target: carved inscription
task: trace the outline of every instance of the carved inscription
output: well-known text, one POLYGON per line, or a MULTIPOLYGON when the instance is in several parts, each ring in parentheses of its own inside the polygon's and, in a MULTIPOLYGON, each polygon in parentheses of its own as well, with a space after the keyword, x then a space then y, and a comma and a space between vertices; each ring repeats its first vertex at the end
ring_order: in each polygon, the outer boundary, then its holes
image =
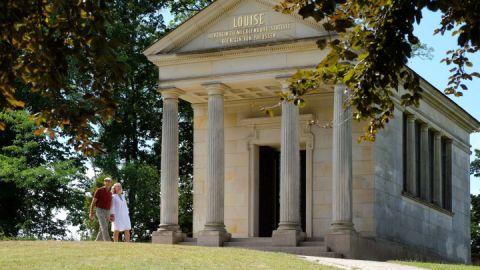
POLYGON ((265 13, 256 13, 258 14, 253 14, 247 15, 237 16, 233 18, 233 28, 238 28, 256 26, 265 24, 264 19, 265 13))
POLYGON ((275 39, 277 36, 278 32, 289 30, 293 28, 293 23, 286 23, 267 25, 265 19, 265 13, 256 13, 252 14, 242 15, 233 17, 233 22, 231 30, 220 31, 207 34, 209 39, 217 41, 221 44, 226 45, 240 43, 259 41, 275 39))

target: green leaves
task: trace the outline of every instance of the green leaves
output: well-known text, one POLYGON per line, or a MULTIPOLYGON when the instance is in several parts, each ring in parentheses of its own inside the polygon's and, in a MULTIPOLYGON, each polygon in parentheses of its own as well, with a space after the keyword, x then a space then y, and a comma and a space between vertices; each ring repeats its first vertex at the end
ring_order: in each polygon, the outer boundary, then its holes
MULTIPOLYGON (((0 9, 3 13, 0 17, 0 27, 2 31, 0 38, 0 110, 23 108, 26 105, 32 107, 18 97, 17 88, 21 85, 28 87, 31 91, 39 94, 45 105, 34 113, 40 112, 41 120, 39 122, 52 130, 58 126, 75 135, 72 143, 80 150, 92 150, 90 123, 97 123, 99 119, 110 119, 116 107, 111 97, 111 88, 113 83, 123 82, 124 63, 118 61, 116 50, 119 44, 107 35, 108 22, 110 18, 113 1, 44 1, 20 0, 18 1, 0 1, 0 9), (91 93, 92 98, 88 100, 72 99, 78 92, 91 93), (75 78, 69 77, 76 71, 83 74, 75 78), (70 125, 63 125, 67 121, 70 125), (72 78, 76 83, 71 83, 72 78)), ((55 135, 50 133, 51 138, 55 135)))
POLYGON ((67 226, 82 224, 75 219, 78 215, 79 204, 81 205, 83 192, 80 185, 84 181, 79 161, 69 150, 65 150, 62 145, 55 141, 48 142, 44 136, 40 137, 33 136, 34 124, 26 111, 9 111, 0 113, 0 120, 7 124, 5 131, 0 134, 0 213, 2 217, 0 221, 0 226, 6 235, 10 237, 31 237, 39 239, 64 239, 67 235, 67 226), (68 217, 64 220, 57 220, 56 215, 59 210, 67 211, 68 217))

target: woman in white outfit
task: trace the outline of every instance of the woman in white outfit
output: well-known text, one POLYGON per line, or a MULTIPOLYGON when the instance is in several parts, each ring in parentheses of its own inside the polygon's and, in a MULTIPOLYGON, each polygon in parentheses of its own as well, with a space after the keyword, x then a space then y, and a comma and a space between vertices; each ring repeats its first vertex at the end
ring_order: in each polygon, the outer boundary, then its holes
POLYGON ((125 236, 125 241, 128 242, 130 241, 130 234, 131 224, 129 216, 129 212, 126 200, 120 183, 117 183, 112 186, 112 201, 110 213, 114 215, 114 219, 112 223, 112 227, 114 242, 118 242, 119 235, 120 231, 123 231, 125 236))

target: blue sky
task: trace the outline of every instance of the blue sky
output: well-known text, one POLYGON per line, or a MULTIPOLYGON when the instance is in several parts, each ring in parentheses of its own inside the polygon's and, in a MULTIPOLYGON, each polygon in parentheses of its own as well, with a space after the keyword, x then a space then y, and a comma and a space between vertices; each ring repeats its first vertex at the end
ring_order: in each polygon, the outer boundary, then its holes
MULTIPOLYGON (((446 88, 450 74, 449 70, 453 66, 447 66, 439 61, 445 57, 445 52, 456 48, 456 39, 448 34, 444 36, 438 35, 433 35, 434 29, 440 25, 441 13, 425 12, 424 17, 419 25, 415 29, 415 34, 425 43, 429 46, 434 48, 433 56, 433 60, 423 60, 419 58, 414 58, 409 62, 409 66, 436 87, 441 90, 446 88)), ((480 119, 480 79, 475 80, 464 83, 468 86, 469 90, 464 92, 464 97, 456 97, 450 96, 450 98, 477 119, 480 119)), ((471 193, 477 194, 480 193, 480 179, 471 177, 471 193)), ((480 134, 471 134, 471 141, 472 149, 480 149, 480 134)), ((478 55, 471 59, 475 69, 480 71, 480 56, 478 55)))
MULTIPOLYGON (((448 32, 445 36, 439 35, 433 35, 434 30, 438 27, 441 20, 441 14, 426 11, 420 25, 415 26, 415 34, 425 43, 429 46, 434 48, 433 59, 429 60, 423 60, 417 57, 411 60, 408 65, 438 89, 442 90, 446 88, 450 74, 449 69, 453 67, 440 62, 445 56, 446 51, 451 50, 456 48, 456 38, 452 37, 448 32)), ((465 91, 463 97, 456 97, 450 96, 450 98, 477 119, 480 119, 480 78, 476 80, 465 82, 469 89, 468 91, 465 91)), ((471 193, 476 194, 480 194, 480 179, 475 179, 472 175, 471 180, 471 193)), ((471 134, 471 141, 472 149, 480 149, 480 134, 471 134)), ((475 56, 470 59, 474 65, 474 67, 478 72, 480 69, 480 55, 475 56)), ((173 17, 167 11, 162 12, 167 25, 173 17)), ((473 155, 470 157, 473 159, 473 155)))

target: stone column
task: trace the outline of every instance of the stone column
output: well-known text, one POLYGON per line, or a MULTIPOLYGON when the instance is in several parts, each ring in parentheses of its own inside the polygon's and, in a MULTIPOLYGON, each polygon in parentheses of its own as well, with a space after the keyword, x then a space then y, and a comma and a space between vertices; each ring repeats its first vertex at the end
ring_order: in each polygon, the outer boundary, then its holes
POLYGON ((334 88, 334 102, 333 125, 333 150, 332 160, 333 164, 332 173, 332 214, 333 220, 330 228, 332 232, 345 231, 354 231, 354 226, 352 216, 352 125, 351 121, 352 117, 352 113, 349 106, 345 107, 345 98, 349 96, 345 85, 341 84, 337 84, 334 88))
POLYGON ((421 123, 421 152, 420 157, 421 173, 421 177, 420 181, 421 185, 421 198, 427 201, 431 202, 431 195, 430 172, 430 164, 429 141, 429 132, 428 134, 429 126, 425 123, 421 123))
POLYGON ((332 173, 332 223, 330 227, 330 231, 326 236, 326 245, 329 250, 340 253, 347 258, 354 258, 354 255, 358 250, 359 237, 354 228, 352 210, 352 125, 351 121, 352 117, 352 113, 350 108, 345 106, 345 100, 350 95, 345 85, 341 84, 337 84, 334 88, 334 97, 333 122, 332 173))
POLYGON ((406 166, 406 191, 414 196, 418 196, 418 193, 416 181, 416 156, 415 121, 415 116, 411 114, 407 115, 406 132, 406 164, 403 165, 406 166))
MULTIPOLYGON (((300 153, 299 130, 299 108, 291 102, 283 101, 282 104, 281 127, 281 144, 280 173, 280 221, 277 230, 273 231, 272 236, 272 243, 277 246, 296 246, 298 242, 304 239, 305 235, 301 230, 300 205, 300 153)), ((281 80, 283 92, 288 92, 288 84, 285 80, 281 80)))
POLYGON ((178 224, 178 199, 179 157, 179 149, 178 134, 179 130, 178 123, 178 98, 182 91, 174 88, 161 91, 163 98, 162 142, 161 155, 161 201, 160 224, 158 231, 154 232, 152 236, 152 242, 166 244, 174 244, 184 239, 185 235, 182 233, 178 224))
POLYGON ((437 131, 434 134, 434 148, 433 161, 434 165, 433 176, 433 202, 439 206, 443 206, 443 182, 442 175, 441 140, 441 133, 437 131))
POLYGON ((207 202, 206 207, 206 223, 203 231, 199 232, 198 239, 198 245, 209 246, 222 246, 224 242, 229 240, 230 236, 225 229, 224 220, 224 180, 225 170, 224 137, 224 93, 228 88, 226 85, 218 83, 203 85, 208 92, 208 128, 207 151, 207 168, 206 191, 207 202))

